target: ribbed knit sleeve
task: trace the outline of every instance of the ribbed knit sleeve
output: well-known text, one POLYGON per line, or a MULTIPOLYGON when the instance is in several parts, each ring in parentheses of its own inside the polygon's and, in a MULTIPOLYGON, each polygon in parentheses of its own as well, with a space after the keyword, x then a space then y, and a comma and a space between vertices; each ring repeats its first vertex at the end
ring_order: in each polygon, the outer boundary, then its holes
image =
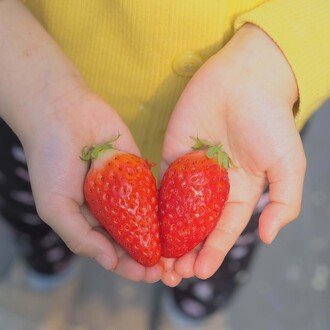
POLYGON ((326 100, 330 95, 330 0, 272 0, 260 5, 254 9, 243 14, 238 17, 235 22, 235 30, 238 30, 243 24, 248 22, 257 25, 267 33, 276 43, 280 48, 286 57, 295 75, 299 90, 299 107, 296 117, 297 126, 301 128, 308 119, 322 102, 326 100))

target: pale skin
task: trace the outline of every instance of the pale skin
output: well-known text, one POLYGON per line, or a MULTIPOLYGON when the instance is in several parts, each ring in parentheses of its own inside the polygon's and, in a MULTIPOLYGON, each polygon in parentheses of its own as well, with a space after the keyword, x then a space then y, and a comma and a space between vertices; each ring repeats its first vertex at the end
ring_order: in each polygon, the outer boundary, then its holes
MULTIPOLYGON (((229 170, 231 189, 228 201, 216 228, 204 242, 193 251, 173 262, 173 269, 183 278, 194 276, 205 279, 213 275, 247 224, 266 184, 270 183, 270 202, 261 214, 259 225, 260 239, 268 245, 274 240, 279 230, 298 217, 300 211, 306 162, 302 143, 294 122, 293 107, 299 96, 294 76, 284 56, 276 45, 264 32, 254 25, 245 24, 227 45, 201 68, 190 81, 179 100, 171 118, 165 138, 163 154, 163 170, 175 159, 190 150, 192 142, 189 137, 198 135, 215 143, 221 142, 237 167, 229 170)), ((166 273, 162 279, 167 282, 166 273)))
POLYGON ((140 155, 138 148, 125 124, 113 109, 88 89, 77 70, 60 49, 19 1, 1 0, 0 5, 0 41, 0 62, 0 114, 12 128, 21 140, 27 158, 32 188, 37 208, 41 218, 57 232, 74 253, 95 259, 105 268, 133 281, 155 282, 161 279, 167 286, 175 286, 184 278, 195 276, 207 279, 217 270, 229 250, 245 227, 266 183, 270 182, 270 202, 261 215, 259 229, 261 239, 268 245, 272 242, 279 230, 297 217, 300 209, 306 163, 302 144, 294 123, 292 108, 298 97, 297 86, 292 72, 284 56, 271 39, 257 27, 249 24, 244 25, 221 51, 206 62, 190 81, 175 108, 167 130, 163 152, 163 169, 177 157, 190 150, 192 142, 189 137, 198 135, 216 143, 221 142, 237 166, 229 171, 231 186, 231 193, 216 230, 195 250, 176 260, 166 259, 153 267, 145 268, 131 258, 102 230, 83 204, 82 184, 88 167, 77 157, 83 146, 110 140, 119 130, 122 135, 117 144, 118 149, 140 155))

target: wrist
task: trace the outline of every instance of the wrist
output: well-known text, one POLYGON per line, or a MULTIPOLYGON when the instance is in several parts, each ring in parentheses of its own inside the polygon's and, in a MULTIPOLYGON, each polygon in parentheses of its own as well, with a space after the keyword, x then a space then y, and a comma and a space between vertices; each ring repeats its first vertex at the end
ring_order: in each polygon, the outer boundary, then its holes
POLYGON ((292 107, 298 98, 298 89, 295 77, 292 70, 283 53, 277 45, 265 32, 255 25, 248 23, 241 27, 230 41, 225 48, 223 53, 228 53, 228 57, 233 57, 234 62, 241 74, 248 71, 253 76, 253 80, 262 82, 263 88, 268 88, 271 93, 276 96, 287 101, 292 107))
POLYGON ((31 90, 25 93, 17 93, 17 98, 20 98, 19 102, 8 102, 3 109, 2 117, 14 131, 18 137, 22 140, 29 136, 45 118, 56 115, 56 113, 67 111, 74 108, 74 105, 77 104, 82 97, 90 92, 89 90, 81 79, 68 73, 66 76, 58 77, 49 77, 49 81, 45 81, 41 89, 31 90))
POLYGON ((54 112, 57 108, 65 106, 69 103, 86 88, 79 72, 33 16, 19 1, 0 1, 0 44, 2 45, 0 55, 0 115, 10 125, 17 135, 26 130, 31 131, 31 126, 34 121, 50 112, 54 112))

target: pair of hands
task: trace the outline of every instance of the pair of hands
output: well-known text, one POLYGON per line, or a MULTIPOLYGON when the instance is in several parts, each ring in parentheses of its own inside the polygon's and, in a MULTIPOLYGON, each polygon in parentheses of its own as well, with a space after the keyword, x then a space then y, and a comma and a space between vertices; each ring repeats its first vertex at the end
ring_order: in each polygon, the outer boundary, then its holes
POLYGON ((119 149, 139 155, 139 150, 127 127, 112 108, 84 87, 73 88, 69 97, 58 98, 43 114, 31 119, 30 133, 20 135, 27 158, 32 187, 38 211, 42 219, 58 233, 74 253, 93 258, 105 268, 133 281, 155 282, 161 279, 167 286, 175 286, 184 278, 195 276, 204 279, 210 277, 220 266, 224 258, 247 224, 266 184, 270 183, 270 201, 262 213, 259 225, 260 238, 266 243, 271 243, 280 229, 299 216, 306 162, 300 137, 295 127, 292 109, 298 97, 297 88, 293 74, 284 56, 271 39, 254 25, 245 24, 222 50, 207 61, 191 80, 177 103, 167 129, 163 150, 162 171, 179 156, 189 151, 191 146, 190 136, 198 136, 217 143, 221 142, 237 167, 229 171, 231 190, 229 198, 217 227, 202 245, 179 259, 165 259, 153 267, 146 268, 136 262, 106 234, 85 207, 82 187, 87 167, 78 157, 83 146, 103 142, 120 132, 122 136, 116 145, 119 149))

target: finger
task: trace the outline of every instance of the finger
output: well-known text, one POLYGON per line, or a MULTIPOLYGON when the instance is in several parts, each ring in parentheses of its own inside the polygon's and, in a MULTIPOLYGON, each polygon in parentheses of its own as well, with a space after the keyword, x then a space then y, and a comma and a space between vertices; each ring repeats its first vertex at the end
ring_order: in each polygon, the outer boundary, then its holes
MULTIPOLYGON (((153 283, 159 281, 161 278, 163 270, 162 266, 158 264, 152 267, 143 268, 145 269, 142 273, 141 265, 136 262, 129 261, 129 257, 128 255, 124 257, 125 251, 119 246, 115 248, 117 253, 119 260, 116 270, 112 270, 119 275, 133 281, 144 281, 148 283, 153 283)), ((118 245, 113 240, 109 234, 101 227, 99 223, 91 214, 86 205, 83 205, 81 209, 86 219, 91 226, 94 226, 94 230, 103 233, 104 236, 115 245, 118 245)))
POLYGON ((220 266, 225 257, 236 241, 246 226, 252 214, 254 207, 254 203, 240 202, 228 202, 214 231, 209 235, 197 257, 194 267, 194 271, 196 276, 201 279, 206 279, 213 275, 220 266))
POLYGON ((149 283, 153 283, 159 281, 161 278, 163 271, 162 267, 158 264, 154 266, 150 267, 145 267, 137 262, 120 247, 121 246, 116 245, 116 250, 119 257, 119 262, 118 260, 117 267, 113 270, 116 274, 129 280, 137 282, 142 281, 149 283))
POLYGON ((182 277, 178 275, 175 271, 171 271, 163 273, 162 278, 161 278, 163 283, 167 286, 171 287, 175 287, 176 286, 181 282, 182 278, 182 277))
POLYGON ((226 121, 222 119, 220 108, 223 106, 224 94, 221 89, 210 89, 210 82, 215 83, 219 78, 214 70, 214 66, 209 64, 214 62, 210 59, 207 65, 201 67, 192 78, 184 89, 175 107, 168 124, 164 139, 162 156, 163 160, 161 168, 163 174, 167 166, 180 156, 192 150, 193 142, 190 137, 199 136, 212 142, 226 144, 226 139, 225 134, 218 133, 227 131, 226 121))
POLYGON ((129 129, 126 125, 121 117, 111 108, 105 106, 96 110, 94 120, 92 120, 91 124, 94 125, 93 130, 98 133, 96 136, 92 136, 92 144, 98 144, 103 143, 108 140, 114 139, 119 133, 120 137, 114 144, 116 149, 135 154, 140 155, 139 149, 129 129))
POLYGON ((163 156, 160 166, 160 176, 161 178, 164 174, 166 170, 173 161, 184 154, 190 151, 191 151, 192 141, 188 135, 184 141, 179 140, 175 140, 174 136, 167 133, 166 132, 165 138, 163 154, 162 156, 163 156))
POLYGON ((149 267, 146 268, 145 273, 144 281, 148 283, 154 283, 160 280, 162 276, 163 272, 163 269, 161 265, 157 264, 155 266, 149 267))
POLYGON ((137 282, 142 281, 145 279, 146 272, 146 268, 137 262, 119 245, 115 242, 106 230, 102 227, 98 226, 99 227, 94 227, 94 230, 102 233, 105 238, 110 242, 115 249, 118 260, 116 267, 113 269, 111 271, 118 275, 127 279, 133 281, 137 282))
POLYGON ((126 131, 122 132, 122 136, 116 141, 115 145, 117 149, 140 156, 142 154, 141 153, 137 145, 128 129, 125 126, 125 130, 126 131))
POLYGON ((94 259, 103 267, 108 270, 114 269, 118 260, 116 252, 110 241, 101 233, 93 229, 81 212, 79 205, 72 200, 66 198, 58 197, 52 199, 52 209, 45 210, 46 214, 44 218, 43 215, 44 210, 39 211, 42 218, 46 219, 47 224, 51 226, 56 233, 62 238, 72 252, 78 255, 89 257, 94 259), (61 207, 56 207, 57 205, 61 207))
POLYGON ((304 179, 306 168, 306 161, 302 145, 296 148, 292 154, 282 159, 267 172, 269 183, 269 197, 270 201, 260 216, 259 225, 260 239, 269 245, 275 238, 281 228, 282 228, 298 217, 300 212, 302 199, 304 179))
POLYGON ((173 258, 162 258, 160 261, 160 265, 161 265, 163 269, 163 273, 161 279, 164 284, 168 286, 173 287, 177 285, 181 282, 182 277, 178 275, 174 269, 175 259, 173 258))
POLYGON ((199 251, 201 250, 202 244, 199 244, 197 247, 183 256, 176 260, 175 265, 175 270, 177 274, 183 278, 189 278, 195 276, 194 269, 194 265, 198 255, 199 251))
POLYGON ((101 227, 100 223, 91 213, 88 208, 86 204, 85 203, 82 207, 81 205, 81 212, 86 220, 90 225, 93 228, 97 227, 101 227))
POLYGON ((144 280, 145 276, 145 267, 143 266, 133 259, 124 251, 118 246, 116 246, 116 249, 119 256, 119 260, 118 261, 117 266, 114 270, 115 273, 120 276, 132 281, 138 282, 144 280))
MULTIPOLYGON (((95 259, 102 267, 115 273, 132 281, 140 281, 144 279, 145 275, 145 267, 141 265, 134 260, 116 244, 113 244, 109 235, 104 232, 104 229, 99 227, 93 228, 90 225, 80 212, 78 205, 72 201, 61 199, 61 201, 54 201, 54 205, 61 205, 62 207, 59 213, 54 217, 50 217, 48 224, 57 232, 72 251, 76 254, 89 257, 95 259)), ((47 212, 52 215, 52 210, 47 212)))
POLYGON ((161 265, 164 272, 168 272, 174 270, 175 258, 168 258, 162 257, 159 262, 160 266, 161 265))

